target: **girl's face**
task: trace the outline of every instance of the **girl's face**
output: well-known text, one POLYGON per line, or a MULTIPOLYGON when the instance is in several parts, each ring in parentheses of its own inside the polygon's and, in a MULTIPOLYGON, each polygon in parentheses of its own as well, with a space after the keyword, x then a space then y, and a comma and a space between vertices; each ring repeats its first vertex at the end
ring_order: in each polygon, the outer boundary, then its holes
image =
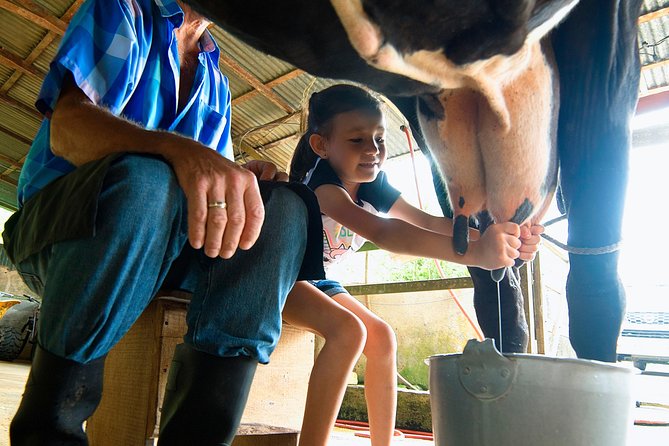
POLYGON ((330 135, 322 140, 324 153, 319 153, 319 156, 327 158, 331 165, 342 181, 353 183, 367 183, 375 180, 386 157, 385 138, 385 120, 382 113, 355 111, 337 114, 333 119, 330 135))

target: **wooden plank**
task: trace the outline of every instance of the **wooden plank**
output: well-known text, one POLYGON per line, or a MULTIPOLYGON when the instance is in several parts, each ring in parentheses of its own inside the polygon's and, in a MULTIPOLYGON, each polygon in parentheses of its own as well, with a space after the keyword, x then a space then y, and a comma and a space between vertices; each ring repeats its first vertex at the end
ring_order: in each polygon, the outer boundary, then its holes
POLYGON ((473 288, 473 283, 470 277, 441 279, 390 283, 383 283, 359 285, 346 285, 345 287, 350 294, 356 296, 412 292, 454 289, 473 288))
POLYGON ((219 61, 241 78, 257 90, 270 101, 288 113, 294 112, 293 107, 266 86, 256 77, 240 65, 233 59, 224 54, 220 54, 219 61))
POLYGON ((22 135, 17 133, 10 129, 2 125, 0 125, 0 132, 1 132, 9 136, 26 145, 30 146, 32 143, 32 139, 30 139, 22 135))
POLYGON ((278 428, 273 426, 269 426, 258 424, 242 424, 239 429, 237 435, 233 441, 231 446, 296 446, 298 439, 298 431, 289 429, 278 428))
POLYGON ((147 420, 155 408, 150 405, 151 388, 155 385, 159 357, 158 352, 159 344, 155 331, 156 324, 160 325, 160 313, 158 309, 158 303, 154 301, 143 313, 130 331, 109 353, 106 360, 103 395, 100 405, 87 423, 87 431, 91 445, 107 446, 118 445, 145 445, 147 437, 147 420))
POLYGON ((641 67, 641 71, 645 71, 663 67, 669 64, 669 58, 667 59, 663 59, 659 61, 647 64, 641 67))
POLYGON ((44 28, 60 35, 64 35, 67 24, 58 18, 52 15, 43 8, 30 1, 23 0, 19 0, 22 5, 18 5, 6 0, 0 0, 0 7, 44 28))
POLYGON ((529 263, 525 263, 519 270, 521 279, 520 282, 520 287, 523 297, 523 308, 528 328, 528 336, 529 334, 527 353, 536 353, 536 338, 534 332, 535 325, 534 322, 534 316, 532 292, 532 284, 531 286, 532 277, 529 271, 530 265, 529 263))
MULTIPOLYGON (((272 88, 290 80, 295 78, 304 73, 304 71, 297 69, 295 69, 264 84, 267 88, 272 88)), ((235 98, 233 98, 231 102, 233 106, 242 104, 242 103, 247 101, 261 93, 258 90, 254 89, 235 98)))
POLYGON ((543 288, 541 272, 541 267, 540 254, 538 251, 534 260, 531 264, 532 286, 533 309, 535 329, 535 335, 537 346, 537 354, 546 354, 545 322, 544 321, 543 288))
MULTIPOLYGON (((24 65, 31 66, 34 61, 44 52, 57 36, 54 32, 49 31, 35 47, 24 61, 24 65)), ((20 71, 16 70, 4 84, 0 88, 0 93, 7 93, 15 83, 19 80, 23 73, 20 71)))
POLYGON ((9 68, 19 71, 23 73, 34 77, 40 80, 42 80, 45 74, 40 72, 33 66, 25 63, 21 58, 10 52, 0 47, 0 64, 4 65, 9 68))
MULTIPOLYGON (((46 35, 42 39, 35 47, 24 61, 26 64, 31 65, 60 34, 49 30, 46 35)), ((83 0, 76 0, 60 18, 61 22, 68 23, 72 20, 71 19, 83 2, 83 0)), ((21 76, 22 72, 17 70, 10 77, 0 88, 0 93, 4 93, 8 92, 21 76)))
POLYGON ((640 16, 638 20, 638 24, 640 24, 648 22, 664 16, 669 15, 669 7, 665 7, 640 16))
MULTIPOLYGON (((641 91, 639 95, 640 99, 657 95, 664 93, 669 92, 669 85, 664 85, 666 86, 657 87, 649 90, 643 91, 641 91)), ((639 109, 636 110, 639 111, 639 109)))
POLYGON ((259 423, 299 430, 301 427, 306 400, 309 379, 314 362, 315 335, 283 323, 282 333, 278 346, 272 355, 270 365, 259 365, 249 396, 249 401, 242 418, 242 423, 259 423))
MULTIPOLYGON (((186 329, 185 321, 187 304, 182 301, 161 297, 150 304, 130 330, 108 356, 106 362, 103 397, 98 409, 86 425, 91 444, 98 446, 143 445, 157 437, 160 423, 160 411, 170 364, 176 345, 182 342, 186 329)), ((314 359, 314 335, 284 324, 281 338, 269 365, 258 367, 242 422, 247 423, 258 423, 284 427, 295 430, 300 428, 305 405, 308 382, 314 359)), ((272 436, 269 440, 278 441, 281 436, 272 436)), ((271 445, 275 443, 252 443, 259 445, 271 445)), ((280 445, 293 445, 297 443, 276 443, 280 445)))
POLYGON ((0 102, 4 103, 23 112, 40 120, 41 122, 42 116, 37 109, 30 107, 15 99, 3 93, 0 93, 0 102))

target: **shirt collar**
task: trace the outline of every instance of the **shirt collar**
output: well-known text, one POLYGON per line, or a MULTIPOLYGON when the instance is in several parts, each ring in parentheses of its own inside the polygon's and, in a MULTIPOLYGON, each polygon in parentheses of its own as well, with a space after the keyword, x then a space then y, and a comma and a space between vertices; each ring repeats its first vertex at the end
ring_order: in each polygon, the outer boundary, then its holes
POLYGON ((154 0, 160 11, 162 17, 166 18, 170 20, 174 26, 178 28, 183 23, 184 15, 183 11, 175 0, 154 0))
MULTIPOLYGON (((176 29, 183 24, 184 16, 183 10, 181 8, 175 0, 154 0, 160 11, 161 15, 171 21, 171 22, 176 29)), ((207 29, 200 38, 199 43, 201 51, 208 53, 218 50, 216 43, 211 34, 207 29)))
MULTIPOLYGON (((184 12, 175 0, 154 0, 160 11, 160 15, 161 15, 170 21, 175 28, 180 27, 184 21, 184 12)), ((200 50, 206 53, 211 53, 219 49, 214 39, 209 30, 205 30, 200 39, 200 50)))

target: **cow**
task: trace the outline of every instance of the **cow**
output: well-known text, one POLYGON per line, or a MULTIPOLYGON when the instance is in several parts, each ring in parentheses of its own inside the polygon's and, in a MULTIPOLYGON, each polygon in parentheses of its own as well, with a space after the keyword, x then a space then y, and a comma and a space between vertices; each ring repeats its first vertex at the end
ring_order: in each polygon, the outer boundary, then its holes
MULTIPOLYGON (((443 155, 455 143, 444 128, 449 125, 446 110, 464 110, 478 99, 466 96, 483 94, 494 118, 507 127, 513 118, 498 101, 506 102, 493 83, 470 81, 479 73, 504 73, 516 64, 520 54, 540 50, 541 64, 550 70, 551 44, 559 77, 546 84, 559 94, 559 112, 554 98, 547 106, 558 120, 547 128, 560 165, 558 206, 567 214, 569 225, 568 244, 576 248, 569 254, 570 268, 566 286, 570 323, 570 340, 579 358, 615 361, 617 339, 624 313, 625 294, 617 272, 619 246, 631 135, 629 123, 636 104, 640 72, 636 34, 640 0, 425 0, 409 3, 398 0, 326 0, 267 2, 256 0, 186 0, 191 6, 229 32, 259 50, 280 58, 316 76, 359 82, 387 96, 403 112, 421 146, 430 148, 435 184, 444 214, 456 217, 489 207, 483 198, 473 211, 458 210, 461 196, 448 197, 448 179, 458 175, 443 155)), ((523 352, 527 349, 528 336, 517 269, 512 269, 500 281, 503 343, 506 352, 523 352)), ((475 287, 474 301, 477 317, 485 335, 498 340, 497 285, 488 271, 469 268, 475 287)), ((553 186, 541 183, 543 200, 535 199, 530 212, 522 220, 541 214, 553 186)), ((495 218, 508 219, 509 208, 523 211, 524 195, 521 205, 505 205, 495 218)), ((556 166, 549 160, 542 163, 545 172, 537 178, 550 178, 556 166)), ((503 155, 495 155, 511 176, 521 172, 503 163, 503 155)), ((524 94, 533 94, 535 90, 525 87, 524 94)), ((500 203, 514 196, 494 199, 500 203)), ((467 249, 460 236, 460 250, 467 249)))

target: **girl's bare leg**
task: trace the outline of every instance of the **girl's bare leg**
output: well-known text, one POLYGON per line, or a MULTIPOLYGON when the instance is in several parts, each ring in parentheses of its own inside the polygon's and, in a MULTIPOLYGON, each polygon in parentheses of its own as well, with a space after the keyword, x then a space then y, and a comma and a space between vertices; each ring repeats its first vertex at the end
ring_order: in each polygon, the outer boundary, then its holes
POLYGON ((391 327, 384 321, 350 295, 342 293, 335 295, 333 299, 356 315, 365 325, 367 332, 367 337, 363 352, 367 359, 365 377, 365 389, 372 446, 386 446, 390 445, 395 426, 397 401, 396 354, 397 347, 395 334, 391 327))
POLYGON ((307 282, 297 282, 288 297, 283 312, 283 319, 292 325, 311 331, 325 339, 325 344, 315 361, 309 383, 305 412, 299 442, 299 446, 326 446, 345 392, 347 379, 362 351, 365 341, 365 327, 358 317, 307 282))

